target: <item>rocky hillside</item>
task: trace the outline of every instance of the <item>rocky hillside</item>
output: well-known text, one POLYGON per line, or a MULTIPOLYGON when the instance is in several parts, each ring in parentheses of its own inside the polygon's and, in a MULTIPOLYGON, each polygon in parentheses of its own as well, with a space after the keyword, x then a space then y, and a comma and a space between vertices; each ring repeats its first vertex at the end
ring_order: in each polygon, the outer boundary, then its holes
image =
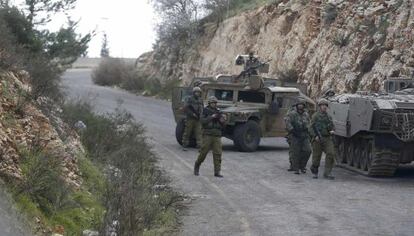
POLYGON ((194 76, 206 76, 221 73, 239 73, 241 68, 234 66, 234 59, 237 54, 253 51, 263 59, 272 59, 269 76, 276 77, 282 75, 297 74, 300 82, 308 84, 309 93, 316 98, 324 89, 333 88, 339 92, 354 92, 359 89, 376 90, 376 84, 392 76, 412 76, 414 69, 414 2, 410 0, 373 0, 367 1, 345 0, 285 0, 228 18, 216 27, 215 24, 209 23, 204 24, 204 35, 190 48, 182 48, 182 60, 176 60, 176 56, 168 54, 168 48, 163 46, 163 42, 158 43, 154 52, 143 55, 138 61, 139 69, 147 75, 164 79, 180 78, 186 83, 194 76), (159 54, 170 55, 159 58, 159 54))
POLYGON ((56 116, 43 114, 41 110, 25 97, 31 89, 27 82, 28 78, 27 74, 23 72, 19 73, 7 73, 3 72, 0 76, 1 80, 0 87, 0 175, 15 180, 22 180, 22 171, 20 167, 21 162, 19 153, 36 148, 42 148, 42 151, 47 152, 54 156, 61 158, 62 168, 62 176, 68 184, 75 188, 79 188, 82 183, 79 173, 76 157, 82 150, 82 146, 76 134, 66 135, 64 143, 59 135, 65 133, 63 129, 71 130, 56 116), (53 121, 55 126, 51 125, 53 121))

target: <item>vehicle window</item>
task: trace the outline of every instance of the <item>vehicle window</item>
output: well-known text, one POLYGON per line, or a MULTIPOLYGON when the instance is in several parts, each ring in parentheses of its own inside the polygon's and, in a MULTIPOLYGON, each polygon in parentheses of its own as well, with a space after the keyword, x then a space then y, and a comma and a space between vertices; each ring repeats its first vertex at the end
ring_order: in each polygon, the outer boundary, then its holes
POLYGON ((188 97, 192 95, 192 90, 190 89, 182 89, 181 92, 181 102, 187 102, 185 101, 189 98, 188 97))
POLYGON ((388 87, 389 91, 391 92, 395 91, 394 82, 389 82, 388 87))
POLYGON ((276 100, 279 106, 279 108, 288 108, 292 107, 295 103, 296 99, 292 97, 285 97, 282 95, 277 95, 275 94, 273 99, 274 101, 276 100))
POLYGON ((238 100, 239 102, 256 103, 265 103, 265 94, 261 92, 249 91, 239 91, 238 96, 238 100))
POLYGON ((230 90, 209 90, 208 95, 208 97, 215 96, 218 100, 225 101, 233 101, 234 91, 230 90))

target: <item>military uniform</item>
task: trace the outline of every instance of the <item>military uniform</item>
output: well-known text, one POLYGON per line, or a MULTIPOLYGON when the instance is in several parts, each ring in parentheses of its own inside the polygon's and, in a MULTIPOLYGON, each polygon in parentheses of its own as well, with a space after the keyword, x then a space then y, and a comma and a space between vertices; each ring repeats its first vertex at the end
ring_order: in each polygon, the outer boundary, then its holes
POLYGON ((225 119, 224 121, 222 116, 220 119, 219 109, 208 106, 204 108, 201 120, 203 131, 202 145, 199 151, 198 159, 196 161, 194 169, 194 174, 197 175, 199 174, 199 169, 201 165, 204 161, 209 151, 212 150, 214 163, 214 175, 217 177, 222 177, 220 173, 221 171, 222 142, 221 141, 222 134, 222 130, 225 124, 225 119))
POLYGON ((190 142, 191 135, 194 134, 196 141, 197 147, 201 147, 201 126, 200 119, 203 109, 203 100, 199 97, 193 95, 189 97, 188 97, 186 101, 185 110, 186 116, 185 127, 182 142, 184 147, 188 147, 190 142))
POLYGON ((301 170, 305 173, 307 163, 308 163, 310 157, 311 151, 310 137, 309 136, 308 128, 310 121, 308 113, 304 110, 301 114, 297 109, 293 109, 287 114, 285 118, 286 128, 289 134, 288 136, 289 144, 289 158, 291 162, 291 169, 297 173, 301 170))
MULTIPOLYGON (((244 70, 246 71, 250 69, 250 68, 257 67, 260 63, 260 61, 255 57, 254 56, 251 52, 249 55, 249 59, 245 62, 245 66, 244 70)), ((255 69, 251 69, 250 73, 252 74, 250 75, 258 75, 258 71, 255 69)))
MULTIPOLYGON (((319 168, 322 154, 324 151, 326 155, 325 162, 325 166, 324 177, 330 178, 334 179, 331 175, 332 170, 335 163, 334 150, 334 146, 333 139, 331 133, 334 129, 334 125, 332 119, 329 114, 325 112, 317 111, 312 117, 310 129, 311 136, 314 140, 312 144, 313 149, 312 164, 311 170, 315 178, 317 178, 319 168), (320 140, 316 140, 317 137, 320 140)), ((323 101, 323 105, 327 105, 327 102, 323 101)), ((322 105, 321 103, 318 105, 322 105)))

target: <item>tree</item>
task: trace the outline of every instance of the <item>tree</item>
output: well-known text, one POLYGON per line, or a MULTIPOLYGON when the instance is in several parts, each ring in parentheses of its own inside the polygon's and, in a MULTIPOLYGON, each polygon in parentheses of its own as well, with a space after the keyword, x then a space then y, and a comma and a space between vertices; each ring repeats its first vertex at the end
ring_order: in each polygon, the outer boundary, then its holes
POLYGON ((108 34, 104 33, 102 43, 101 52, 100 54, 102 58, 106 58, 110 56, 109 47, 109 45, 107 35, 108 34))
POLYGON ((50 22, 53 15, 59 12, 63 12, 74 8, 77 0, 25 0, 26 9, 27 13, 27 18, 29 22, 35 25, 40 24, 44 24, 50 22), (40 17, 37 19, 35 18, 40 17))

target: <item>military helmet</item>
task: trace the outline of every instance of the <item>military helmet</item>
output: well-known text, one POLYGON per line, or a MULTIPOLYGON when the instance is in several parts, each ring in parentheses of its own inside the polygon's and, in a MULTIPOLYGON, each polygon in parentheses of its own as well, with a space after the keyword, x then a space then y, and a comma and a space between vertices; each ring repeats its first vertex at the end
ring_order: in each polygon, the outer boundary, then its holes
POLYGON ((212 96, 208 98, 208 102, 209 104, 212 103, 217 103, 218 101, 218 99, 214 96, 212 96))
POLYGON ((318 106, 324 105, 329 106, 329 104, 328 100, 322 98, 322 100, 321 98, 318 102, 318 106))
POLYGON ((201 94, 202 91, 200 87, 194 87, 192 91, 193 93, 198 92, 200 92, 201 94))
POLYGON ((301 104, 305 106, 306 106, 306 100, 304 98, 300 97, 299 97, 296 102, 295 106, 297 106, 301 104))

